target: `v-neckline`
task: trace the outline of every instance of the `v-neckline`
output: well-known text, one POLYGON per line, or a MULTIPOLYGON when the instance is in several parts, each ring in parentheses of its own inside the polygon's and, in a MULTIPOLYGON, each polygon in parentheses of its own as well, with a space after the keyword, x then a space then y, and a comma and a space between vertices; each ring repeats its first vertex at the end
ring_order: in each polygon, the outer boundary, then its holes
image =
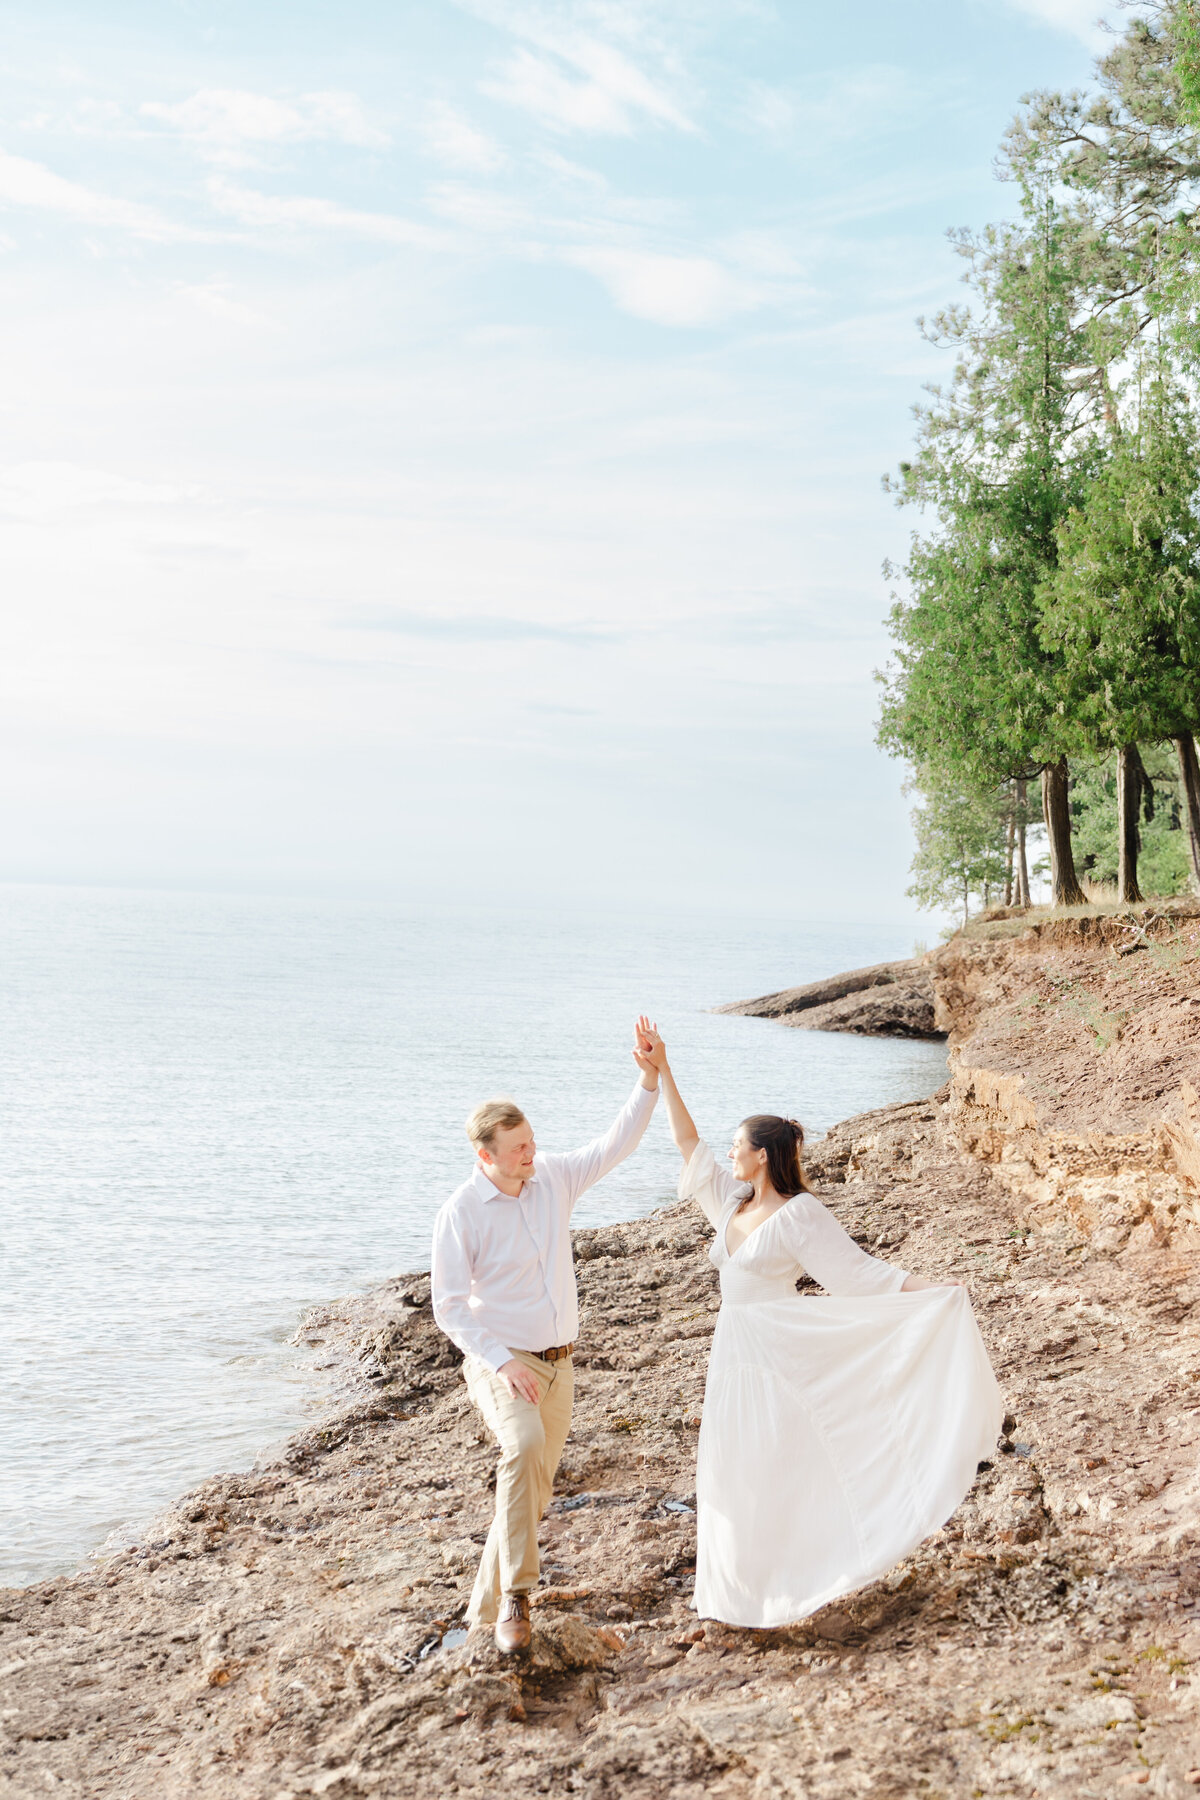
POLYGON ((768 1224, 788 1205, 791 1197, 784 1197, 779 1207, 775 1208, 767 1217, 759 1221, 741 1241, 735 1250, 731 1250, 728 1243, 728 1227, 742 1203, 738 1202, 725 1220, 722 1236, 724 1248, 727 1260, 732 1260, 760 1230, 768 1224))

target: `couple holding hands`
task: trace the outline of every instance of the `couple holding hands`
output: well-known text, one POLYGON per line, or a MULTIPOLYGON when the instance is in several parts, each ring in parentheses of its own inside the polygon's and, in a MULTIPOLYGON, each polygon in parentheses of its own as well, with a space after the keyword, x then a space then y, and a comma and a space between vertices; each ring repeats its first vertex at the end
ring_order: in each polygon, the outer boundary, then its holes
POLYGON ((715 1233, 708 1255, 720 1273, 721 1303, 710 1353, 698 1449, 696 1613, 733 1625, 764 1628, 794 1623, 887 1571, 954 1513, 995 1444, 1004 1408, 963 1286, 934 1284, 864 1252, 808 1188, 801 1161, 804 1131, 795 1120, 754 1114, 739 1125, 723 1168, 698 1132, 674 1080, 663 1039, 644 1015, 636 1023, 633 1053, 640 1079, 607 1134, 569 1153, 542 1153, 522 1109, 509 1099, 485 1102, 466 1121, 477 1167, 439 1211, 433 1241, 432 1294, 436 1322, 463 1353, 466 1388, 499 1445, 495 1511, 468 1608, 468 1623, 493 1625, 499 1650, 509 1654, 530 1644, 529 1597, 539 1580, 538 1530, 570 1426, 578 1311, 569 1219, 580 1196, 637 1148, 662 1090, 683 1166, 677 1192, 698 1204, 715 1233), (826 1291, 801 1299, 795 1283, 806 1272, 826 1291))

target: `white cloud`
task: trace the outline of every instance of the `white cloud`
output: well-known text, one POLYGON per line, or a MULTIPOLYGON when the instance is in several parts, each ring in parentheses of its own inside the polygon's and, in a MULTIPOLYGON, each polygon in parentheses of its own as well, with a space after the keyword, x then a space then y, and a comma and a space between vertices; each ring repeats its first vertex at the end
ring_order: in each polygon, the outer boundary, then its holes
POLYGON ((598 247, 567 251, 564 260, 595 275, 605 286, 618 307, 629 314, 662 325, 690 328, 712 325, 760 303, 761 294, 712 259, 598 247))
POLYGON ((146 206, 107 195, 72 181, 31 160, 0 152, 0 203, 64 216, 93 227, 113 227, 153 241, 192 239, 202 235, 174 223, 146 206))
POLYGON ((558 234, 564 229, 562 224, 523 200, 492 188, 483 188, 460 182, 447 181, 433 185, 427 197, 432 210, 471 231, 496 237, 507 237, 514 242, 558 234))
POLYGON ((449 239, 429 227, 395 215, 350 209, 320 197, 268 195, 215 177, 208 185, 214 206, 251 228, 304 230, 342 233, 367 240, 432 248, 445 248, 449 239))
POLYGON ((595 38, 572 35, 541 43, 536 51, 520 45, 502 65, 498 78, 484 85, 484 92, 535 115, 554 129, 630 136, 637 122, 645 119, 689 132, 697 128, 664 89, 621 52, 595 38))
POLYGON ((199 486, 136 481, 109 471, 66 462, 32 461, 0 468, 0 512, 6 516, 41 521, 85 508, 136 508, 194 504, 205 497, 199 486))
POLYGON ((371 123, 356 95, 338 91, 308 93, 289 100, 238 89, 202 89, 179 103, 145 102, 140 113, 172 129, 193 143, 211 161, 239 164, 249 160, 252 148, 316 140, 336 141, 364 148, 382 148, 391 140, 371 123))
POLYGON ((744 86, 739 112, 741 120, 749 129, 775 142, 781 142, 791 134, 795 123, 795 109, 792 100, 782 91, 759 80, 751 80, 744 86))
POLYGON ((201 283, 176 282, 175 291, 182 299, 218 320, 232 324, 260 326, 269 323, 267 316, 233 297, 228 283, 217 277, 201 283))
POLYGON ((1025 14, 1078 39, 1090 49, 1097 50, 1106 47, 1110 41, 1108 34, 1104 31, 1102 21, 1113 22, 1113 16, 1119 9, 1109 0, 1060 0, 1009 0, 1010 4, 1025 14))
POLYGON ((603 175, 563 156, 556 150, 545 148, 536 153, 536 161, 553 178, 561 184, 577 189, 589 190, 594 193, 608 192, 609 185, 603 175))
POLYGON ((720 239, 719 247, 728 260, 744 271, 776 281, 786 281, 794 285, 805 274, 805 264, 796 253, 797 233, 784 234, 772 229, 743 230, 720 239))
POLYGON ((432 104, 426 111, 424 134, 427 150, 436 160, 452 168, 482 174, 491 174, 504 167, 508 160, 502 149, 463 114, 447 103, 439 101, 432 104))

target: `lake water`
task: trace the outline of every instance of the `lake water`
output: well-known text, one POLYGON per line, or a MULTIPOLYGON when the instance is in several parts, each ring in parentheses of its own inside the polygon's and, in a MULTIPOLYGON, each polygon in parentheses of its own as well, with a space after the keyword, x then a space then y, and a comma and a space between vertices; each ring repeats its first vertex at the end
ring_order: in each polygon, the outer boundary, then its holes
MULTIPOLYGON (((637 1010, 656 1015, 696 1122, 722 1148, 740 1117, 754 1110, 796 1114, 814 1135, 848 1114, 932 1092, 946 1075, 942 1046, 802 1032, 764 1021, 715 1016, 705 1008, 912 950, 907 928, 474 910, 94 890, 0 887, 0 1237, 6 1315, 0 1342, 0 1583, 22 1583, 75 1567, 113 1532, 130 1531, 206 1474, 245 1466, 302 1422, 314 1401, 301 1364, 286 1344, 305 1306, 397 1273, 427 1267, 432 1214, 472 1165, 461 1122, 477 1099, 501 1091, 520 1097, 545 1148, 567 1148, 605 1128, 636 1076, 627 1048, 637 1010)), ((639 1152, 585 1199, 576 1222, 593 1224, 642 1214, 671 1195, 678 1163, 660 1113, 639 1152)))

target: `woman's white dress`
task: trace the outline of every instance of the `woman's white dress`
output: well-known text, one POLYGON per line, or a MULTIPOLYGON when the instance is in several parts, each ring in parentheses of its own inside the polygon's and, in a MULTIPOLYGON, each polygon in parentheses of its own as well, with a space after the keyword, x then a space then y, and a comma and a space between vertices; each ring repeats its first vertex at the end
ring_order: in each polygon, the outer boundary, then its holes
POLYGON ((711 1348, 698 1451, 696 1613, 747 1627, 772 1627, 799 1620, 884 1573, 951 1516, 972 1485, 979 1462, 993 1454, 1003 1415, 1002 1399, 964 1289, 955 1286, 901 1294, 905 1271, 864 1253, 816 1197, 804 1193, 787 1201, 731 1253, 725 1244, 729 1221, 751 1190, 717 1165, 711 1150, 701 1141, 680 1178, 679 1196, 696 1200, 717 1232, 710 1254, 720 1273, 722 1303, 711 1348), (806 1271, 827 1291, 823 1296, 800 1296, 794 1283, 806 1271))

